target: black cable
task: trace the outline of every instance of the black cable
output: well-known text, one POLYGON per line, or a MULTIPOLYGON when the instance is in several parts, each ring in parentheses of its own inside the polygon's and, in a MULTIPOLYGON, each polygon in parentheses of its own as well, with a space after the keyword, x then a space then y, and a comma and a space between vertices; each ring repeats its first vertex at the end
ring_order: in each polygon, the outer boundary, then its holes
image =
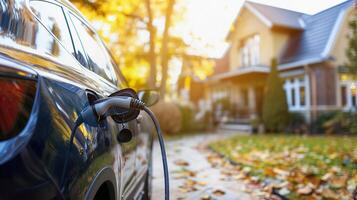
POLYGON ((76 131, 78 128, 83 122, 83 120, 81 116, 79 116, 75 122, 74 126, 71 131, 70 138, 67 150, 65 155, 65 159, 64 163, 61 177, 60 182, 60 187, 63 193, 64 190, 65 178, 68 163, 69 157, 73 144, 73 142, 76 131))
POLYGON ((164 174, 165 192, 165 200, 169 200, 169 177, 167 160, 165 146, 161 130, 159 123, 154 114, 149 108, 145 107, 142 109, 150 116, 154 123, 157 133, 160 145, 161 151, 162 159, 164 174))

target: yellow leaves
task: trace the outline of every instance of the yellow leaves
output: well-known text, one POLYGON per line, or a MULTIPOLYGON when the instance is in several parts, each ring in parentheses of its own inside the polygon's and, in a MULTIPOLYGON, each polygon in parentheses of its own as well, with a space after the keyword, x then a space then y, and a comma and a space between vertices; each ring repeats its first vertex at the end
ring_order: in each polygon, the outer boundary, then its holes
POLYGON ((330 180, 333 176, 333 173, 330 172, 326 173, 323 177, 322 175, 321 180, 326 182, 330 180))
POLYGON ((346 186, 348 179, 348 175, 346 174, 341 175, 343 176, 336 176, 331 179, 331 186, 334 188, 342 188, 346 186))
POLYGON ((329 189, 323 189, 322 194, 323 197, 327 199, 339 200, 337 199, 339 199, 339 195, 334 192, 333 190, 329 189))
POLYGON ((202 198, 201 196, 201 200, 213 200, 213 198, 209 195, 205 194, 207 195, 204 195, 202 198))
MULTIPOLYGON (((242 180, 250 184, 254 184, 258 183, 264 192, 272 199, 273 193, 276 192, 285 197, 295 196, 299 199, 351 199, 351 195, 357 186, 357 170, 353 160, 355 148, 355 137, 348 140, 332 137, 328 138, 322 137, 299 137, 255 136, 239 137, 238 138, 214 143, 211 147, 220 153, 232 159, 240 166, 239 170, 232 177, 236 179, 242 180), (221 148, 217 148, 216 144, 221 148)), ((215 164, 220 162, 215 160, 215 164)), ((224 167, 224 165, 219 166, 224 167)))
POLYGON ((217 189, 212 192, 212 193, 217 196, 221 196, 225 194, 225 192, 219 189, 217 189))
POLYGON ((309 184, 310 185, 303 186, 298 189, 297 192, 299 195, 310 195, 313 191, 313 186, 309 184))
POLYGON ((180 159, 178 161, 177 159, 174 163, 175 165, 182 166, 189 166, 189 163, 187 161, 180 159))
POLYGON ((190 179, 186 180, 184 184, 180 186, 179 185, 179 190, 184 193, 192 192, 197 191, 197 188, 194 186, 196 186, 196 182, 190 179))
POLYGON ((185 169, 174 173, 174 176, 172 176, 176 179, 179 179, 191 177, 195 177, 196 176, 196 172, 189 170, 185 169))

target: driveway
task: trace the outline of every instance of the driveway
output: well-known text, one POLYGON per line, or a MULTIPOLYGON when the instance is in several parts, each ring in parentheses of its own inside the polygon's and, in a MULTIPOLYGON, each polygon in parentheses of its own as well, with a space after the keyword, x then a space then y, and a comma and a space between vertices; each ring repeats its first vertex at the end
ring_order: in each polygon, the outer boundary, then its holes
MULTIPOLYGON (((227 200, 237 200, 241 199, 244 200, 257 199, 246 192, 247 187, 242 181, 231 178, 222 169, 213 167, 207 159, 210 155, 210 151, 205 148, 207 143, 218 139, 222 139, 233 135, 232 133, 213 133, 211 134, 205 134, 189 136, 179 139, 167 141, 166 144, 170 177, 170 187, 171 199, 197 199, 208 200, 212 199, 227 200)), ((152 199, 163 199, 163 195, 164 187, 162 165, 159 144, 156 142, 154 146, 153 163, 153 174, 154 178, 152 183, 153 187, 153 195, 152 199)))

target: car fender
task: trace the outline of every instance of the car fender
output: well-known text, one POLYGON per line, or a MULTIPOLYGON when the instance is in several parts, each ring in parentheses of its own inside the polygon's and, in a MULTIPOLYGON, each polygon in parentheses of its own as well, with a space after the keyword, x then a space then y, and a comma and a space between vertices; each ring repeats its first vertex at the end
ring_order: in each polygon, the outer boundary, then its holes
POLYGON ((114 170, 110 167, 105 167, 98 172, 94 178, 87 191, 84 198, 86 200, 93 200, 97 192, 102 184, 108 181, 112 184, 113 188, 114 191, 110 191, 114 193, 110 195, 115 199, 118 199, 118 195, 117 186, 114 170))

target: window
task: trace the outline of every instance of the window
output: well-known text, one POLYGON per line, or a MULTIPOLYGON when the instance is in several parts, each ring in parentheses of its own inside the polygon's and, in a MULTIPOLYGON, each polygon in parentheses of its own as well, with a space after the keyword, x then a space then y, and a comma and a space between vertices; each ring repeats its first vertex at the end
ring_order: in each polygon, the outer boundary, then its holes
POLYGON ((241 66, 247 66, 258 65, 260 61, 260 36, 257 34, 243 41, 241 46, 240 47, 241 66))
POLYGON ((64 16, 63 11, 61 7, 51 3, 40 1, 31 1, 30 4, 32 10, 35 14, 49 31, 51 31, 54 36, 61 42, 68 51, 72 53, 73 51, 73 46, 65 17, 64 16))
POLYGON ((106 49, 103 44, 95 33, 80 20, 78 18, 71 14, 71 18, 73 23, 82 42, 83 48, 86 50, 87 60, 89 68, 97 74, 110 81, 115 84, 117 84, 117 80, 115 72, 109 55, 106 49))
POLYGON ((305 79, 303 78, 291 78, 293 79, 289 79, 285 80, 285 82, 284 87, 288 104, 290 110, 297 110, 305 108, 307 99, 306 92, 305 79))
POLYGON ((357 87, 356 89, 357 82, 355 81, 350 80, 348 81, 343 81, 341 82, 340 91, 341 96, 340 97, 341 101, 341 105, 346 109, 350 109, 357 106, 357 87))
POLYGON ((291 94, 292 94, 291 101, 291 106, 294 107, 296 106, 295 99, 296 101, 295 89, 292 89, 291 94))
POLYGON ((348 96, 347 91, 347 86, 343 85, 341 87, 341 102, 342 106, 347 106, 347 94, 348 96))
POLYGON ((64 64, 68 66, 77 66, 74 59, 62 45, 57 38, 53 36, 47 28, 41 24, 37 18, 33 15, 28 13, 27 8, 23 6, 25 4, 15 3, 12 1, 5 1, 5 6, 0 8, 0 16, 2 16, 0 26, 0 43, 2 46, 14 48, 20 51, 30 52, 34 54, 39 55, 43 57, 50 58, 59 63, 64 64))
POLYGON ((356 106, 357 104, 356 99, 357 101, 356 96, 356 87, 355 83, 352 83, 350 87, 351 93, 351 102, 352 106, 356 106))
POLYGON ((300 86, 299 90, 300 96, 299 94, 300 104, 301 106, 305 106, 306 102, 305 101, 306 96, 305 98, 305 87, 304 86, 300 86))
POLYGON ((73 25, 73 23, 68 23, 72 34, 72 39, 74 46, 75 51, 74 52, 73 54, 80 64, 85 67, 91 70, 92 70, 87 61, 86 53, 85 52, 81 41, 77 32, 77 31, 73 25))

